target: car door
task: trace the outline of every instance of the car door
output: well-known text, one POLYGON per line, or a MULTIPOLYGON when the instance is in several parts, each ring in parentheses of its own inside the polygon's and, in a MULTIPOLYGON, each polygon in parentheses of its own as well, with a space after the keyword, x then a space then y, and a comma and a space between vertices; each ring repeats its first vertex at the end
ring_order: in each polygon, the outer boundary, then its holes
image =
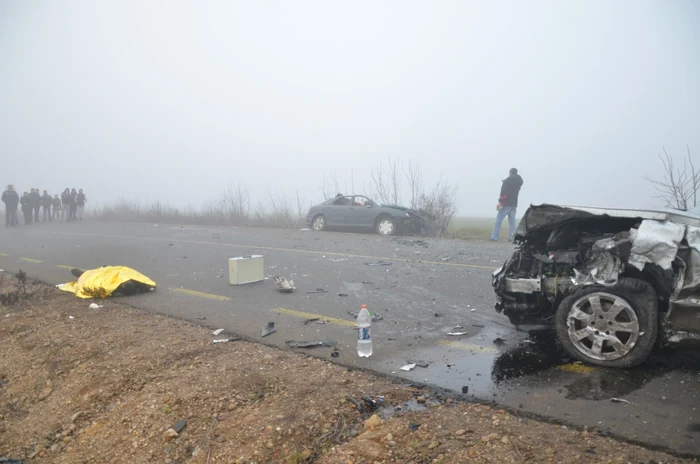
POLYGON ((347 218, 352 201, 352 197, 338 197, 328 205, 325 213, 328 226, 343 226, 347 224, 347 218))
POLYGON ((364 196, 357 195, 353 197, 352 202, 347 214, 347 225, 349 226, 361 228, 372 228, 374 225, 375 212, 370 200, 370 199, 364 196))

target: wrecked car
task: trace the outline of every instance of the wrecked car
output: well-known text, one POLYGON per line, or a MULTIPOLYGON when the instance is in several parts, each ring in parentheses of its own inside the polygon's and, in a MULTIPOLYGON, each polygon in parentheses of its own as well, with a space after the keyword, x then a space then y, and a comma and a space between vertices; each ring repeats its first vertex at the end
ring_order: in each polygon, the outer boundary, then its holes
POLYGON ((700 217, 690 213, 545 205, 529 207, 518 227, 515 238, 516 251, 504 265, 493 273, 492 282, 497 297, 496 310, 504 314, 519 330, 531 332, 553 329, 562 348, 574 358, 592 364, 610 367, 631 367, 643 362, 657 344, 686 344, 700 341, 700 217))
POLYGON ((429 228, 429 221, 417 211, 397 205, 379 205, 368 197, 359 195, 344 196, 340 195, 319 205, 311 206, 306 219, 307 225, 315 231, 322 231, 330 228, 337 229, 374 231, 381 235, 403 234, 408 235, 423 235, 427 233, 429 228))

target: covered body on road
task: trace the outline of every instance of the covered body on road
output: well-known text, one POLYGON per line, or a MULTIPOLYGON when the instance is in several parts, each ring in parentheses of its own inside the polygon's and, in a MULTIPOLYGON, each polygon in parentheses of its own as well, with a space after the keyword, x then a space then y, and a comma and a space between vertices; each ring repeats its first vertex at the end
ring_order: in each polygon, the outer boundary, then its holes
POLYGON ((511 259, 493 274, 493 284, 497 297, 496 310, 505 314, 520 330, 533 331, 554 328, 561 346, 575 358, 599 365, 623 367, 639 364, 650 354, 658 339, 665 343, 700 341, 700 217, 693 214, 680 212, 540 205, 529 207, 516 232, 515 241, 518 246, 511 259))

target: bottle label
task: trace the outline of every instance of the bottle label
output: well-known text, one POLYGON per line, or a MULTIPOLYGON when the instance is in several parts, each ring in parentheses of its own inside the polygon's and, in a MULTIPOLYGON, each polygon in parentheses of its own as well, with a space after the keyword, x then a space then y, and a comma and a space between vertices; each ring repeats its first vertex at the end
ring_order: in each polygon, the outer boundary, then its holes
POLYGON ((358 340, 370 340, 371 338, 370 327, 365 327, 367 328, 358 328, 358 340))

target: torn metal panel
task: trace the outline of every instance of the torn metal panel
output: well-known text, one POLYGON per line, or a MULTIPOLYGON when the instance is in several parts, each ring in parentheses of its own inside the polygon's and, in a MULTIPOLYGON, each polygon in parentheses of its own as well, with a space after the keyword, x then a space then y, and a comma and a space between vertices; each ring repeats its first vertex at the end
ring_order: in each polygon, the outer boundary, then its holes
POLYGON ((659 265, 663 269, 671 269, 672 264, 676 257, 681 241, 685 235, 686 225, 678 224, 669 221, 661 222, 650 220, 643 220, 638 230, 631 230, 632 248, 629 263, 641 271, 647 263, 651 263, 659 265))
POLYGON ((521 279, 505 278, 505 290, 509 292, 525 293, 529 294, 539 292, 541 289, 541 279, 521 279))

